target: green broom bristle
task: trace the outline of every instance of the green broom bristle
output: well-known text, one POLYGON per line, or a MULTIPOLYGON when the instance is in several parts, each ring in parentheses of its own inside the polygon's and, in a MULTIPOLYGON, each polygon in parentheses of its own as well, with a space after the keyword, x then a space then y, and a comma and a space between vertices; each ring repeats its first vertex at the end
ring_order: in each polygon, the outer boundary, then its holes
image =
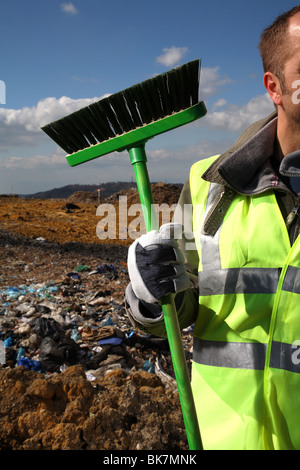
POLYGON ((101 100, 43 127, 42 130, 47 134, 61 147, 69 154, 82 150, 88 147, 115 137, 188 108, 198 103, 199 77, 199 60, 195 60, 172 70, 154 77, 101 100))

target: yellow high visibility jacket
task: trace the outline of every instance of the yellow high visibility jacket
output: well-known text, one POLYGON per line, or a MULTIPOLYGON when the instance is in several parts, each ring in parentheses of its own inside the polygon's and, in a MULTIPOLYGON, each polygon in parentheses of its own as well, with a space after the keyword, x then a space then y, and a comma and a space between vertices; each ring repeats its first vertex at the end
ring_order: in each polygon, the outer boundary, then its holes
POLYGON ((192 385, 204 449, 300 449, 300 238, 291 246, 286 226, 272 190, 256 196, 246 196, 227 189, 228 208, 214 234, 206 233, 204 225, 216 200, 220 185, 202 180, 202 175, 216 157, 195 163, 190 172, 190 184, 193 209, 193 228, 196 246, 199 256, 199 311, 194 327, 194 347, 192 371, 192 385))

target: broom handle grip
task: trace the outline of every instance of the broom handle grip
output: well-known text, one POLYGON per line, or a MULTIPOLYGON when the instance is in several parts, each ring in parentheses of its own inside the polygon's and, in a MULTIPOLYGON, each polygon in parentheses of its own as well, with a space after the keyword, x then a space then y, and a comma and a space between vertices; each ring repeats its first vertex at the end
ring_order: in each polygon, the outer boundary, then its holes
MULTIPOLYGON (((162 298, 162 307, 165 324, 171 355, 176 380, 186 432, 188 442, 190 450, 203 450, 198 423, 187 364, 183 345, 179 323, 174 300, 174 295, 170 294, 162 298)), ((147 161, 144 143, 128 149, 130 159, 134 169, 144 219, 147 232, 151 230, 159 230, 159 222, 155 211, 153 197, 147 167, 147 161)))

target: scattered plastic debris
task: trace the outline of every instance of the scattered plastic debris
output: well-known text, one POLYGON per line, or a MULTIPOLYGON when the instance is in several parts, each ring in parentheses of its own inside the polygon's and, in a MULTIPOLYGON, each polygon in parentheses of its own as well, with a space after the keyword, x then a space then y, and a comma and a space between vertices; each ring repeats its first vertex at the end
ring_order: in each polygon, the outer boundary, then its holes
MULTIPOLYGON (((95 256, 69 258, 67 263, 63 255, 53 254, 52 258, 46 257, 46 262, 41 263, 41 257, 34 257, 30 250, 30 261, 23 262, 19 260, 11 276, 8 267, 6 279, 0 277, 0 338, 4 343, 6 356, 9 368, 24 365, 31 369, 35 366, 30 361, 39 361, 38 370, 45 374, 61 371, 61 367, 66 367, 80 363, 87 372, 101 367, 101 374, 114 370, 115 363, 128 374, 134 370, 145 370, 155 374, 155 361, 158 357, 172 383, 173 371, 169 355, 168 343, 166 339, 154 337, 133 330, 124 309, 124 293, 128 280, 125 258, 114 262, 99 262, 99 258, 95 256)), ((41 249, 50 249, 48 244, 41 249)))

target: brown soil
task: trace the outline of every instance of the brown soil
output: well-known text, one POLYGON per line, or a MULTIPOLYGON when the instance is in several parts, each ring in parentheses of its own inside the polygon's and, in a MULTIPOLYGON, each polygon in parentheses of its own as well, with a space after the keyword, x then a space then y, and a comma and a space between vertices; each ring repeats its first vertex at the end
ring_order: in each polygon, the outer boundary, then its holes
MULTIPOLYGON (((0 197, 0 226, 2 230, 15 233, 33 239, 41 237, 47 241, 60 243, 71 242, 90 243, 97 244, 105 242, 105 244, 116 244, 128 246, 132 243, 134 238, 130 235, 125 234, 119 230, 119 213, 120 209, 119 196, 127 196, 127 211, 134 204, 139 204, 138 192, 134 189, 118 193, 107 200, 101 200, 100 204, 111 204, 115 209, 115 215, 116 237, 100 240, 96 232, 97 226, 101 220, 107 218, 107 212, 99 210, 97 216, 97 202, 94 195, 83 191, 75 193, 66 200, 60 199, 36 199, 13 197, 0 197)), ((175 185, 169 185, 161 183, 152 185, 154 202, 158 206, 165 205, 167 217, 163 219, 164 223, 169 222, 173 212, 172 207, 177 203, 180 192, 180 188, 175 185)), ((127 215, 127 226, 139 217, 139 213, 135 210, 131 216, 127 215)), ((160 221, 162 222, 162 214, 160 210, 160 221)), ((104 231, 108 229, 103 223, 104 231)))
POLYGON ((47 377, 38 372, 29 371, 24 366, 8 370, 0 370, 0 450, 158 450, 186 449, 185 435, 177 395, 166 390, 157 376, 144 371, 139 371, 127 377, 121 370, 110 372, 107 376, 92 383, 87 380, 80 364, 68 368, 65 372, 47 377))

